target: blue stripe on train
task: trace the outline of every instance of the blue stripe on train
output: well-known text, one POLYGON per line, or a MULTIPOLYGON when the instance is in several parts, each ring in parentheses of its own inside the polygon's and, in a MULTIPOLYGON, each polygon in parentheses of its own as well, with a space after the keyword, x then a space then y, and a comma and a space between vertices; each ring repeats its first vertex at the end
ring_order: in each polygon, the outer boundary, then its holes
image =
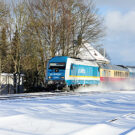
POLYGON ((70 85, 81 84, 99 84, 100 82, 100 80, 65 80, 67 85, 70 86, 70 85))

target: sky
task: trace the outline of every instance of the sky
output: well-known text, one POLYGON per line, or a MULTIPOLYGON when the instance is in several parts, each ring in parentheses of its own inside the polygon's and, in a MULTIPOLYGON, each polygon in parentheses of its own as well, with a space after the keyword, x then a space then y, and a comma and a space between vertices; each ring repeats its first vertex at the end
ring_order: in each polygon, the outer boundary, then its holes
MULTIPOLYGON (((103 40, 102 43, 103 44, 106 51, 108 53, 111 60, 111 63, 117 65, 124 65, 135 66, 135 5, 135 0, 93 0, 96 6, 99 10, 99 14, 104 18, 104 20, 106 35, 103 40)), ((9 2, 11 0, 5 0, 9 2)), ((91 0, 87 0, 85 1, 89 1, 91 0)))
POLYGON ((104 22, 106 30, 106 35, 104 38, 103 44, 105 48, 111 59, 112 64, 116 64, 117 65, 121 64, 122 65, 126 65, 135 66, 135 5, 135 0, 94 0, 96 6, 99 10, 99 14, 103 17, 104 17, 104 22))

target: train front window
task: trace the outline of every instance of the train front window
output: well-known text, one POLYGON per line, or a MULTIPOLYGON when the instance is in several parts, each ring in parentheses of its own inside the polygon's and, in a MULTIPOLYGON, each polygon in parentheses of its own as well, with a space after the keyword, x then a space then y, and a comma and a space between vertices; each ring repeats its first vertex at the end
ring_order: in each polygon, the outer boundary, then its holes
POLYGON ((65 69, 66 65, 66 63, 50 63, 49 68, 50 69, 65 69))

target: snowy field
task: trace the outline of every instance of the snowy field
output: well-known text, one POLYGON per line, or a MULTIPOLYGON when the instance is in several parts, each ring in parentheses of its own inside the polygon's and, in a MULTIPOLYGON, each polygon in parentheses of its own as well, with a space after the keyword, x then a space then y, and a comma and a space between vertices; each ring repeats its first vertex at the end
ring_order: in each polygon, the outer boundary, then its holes
POLYGON ((108 91, 103 92, 96 92, 78 93, 67 96, 64 94, 57 96, 57 94, 55 95, 39 97, 33 97, 31 98, 27 96, 27 98, 15 98, 5 99, 1 98, 0 103, 0 135, 135 135, 135 91, 108 91))

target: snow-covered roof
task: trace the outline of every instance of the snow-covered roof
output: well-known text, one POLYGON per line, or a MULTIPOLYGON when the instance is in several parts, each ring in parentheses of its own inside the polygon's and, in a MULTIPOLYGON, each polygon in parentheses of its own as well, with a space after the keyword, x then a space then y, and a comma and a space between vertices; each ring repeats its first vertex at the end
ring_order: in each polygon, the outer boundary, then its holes
POLYGON ((82 59, 90 60, 94 60, 105 63, 109 63, 111 62, 107 59, 101 54, 92 46, 88 43, 83 44, 83 46, 84 47, 80 48, 80 52, 77 57, 81 58, 82 59))

